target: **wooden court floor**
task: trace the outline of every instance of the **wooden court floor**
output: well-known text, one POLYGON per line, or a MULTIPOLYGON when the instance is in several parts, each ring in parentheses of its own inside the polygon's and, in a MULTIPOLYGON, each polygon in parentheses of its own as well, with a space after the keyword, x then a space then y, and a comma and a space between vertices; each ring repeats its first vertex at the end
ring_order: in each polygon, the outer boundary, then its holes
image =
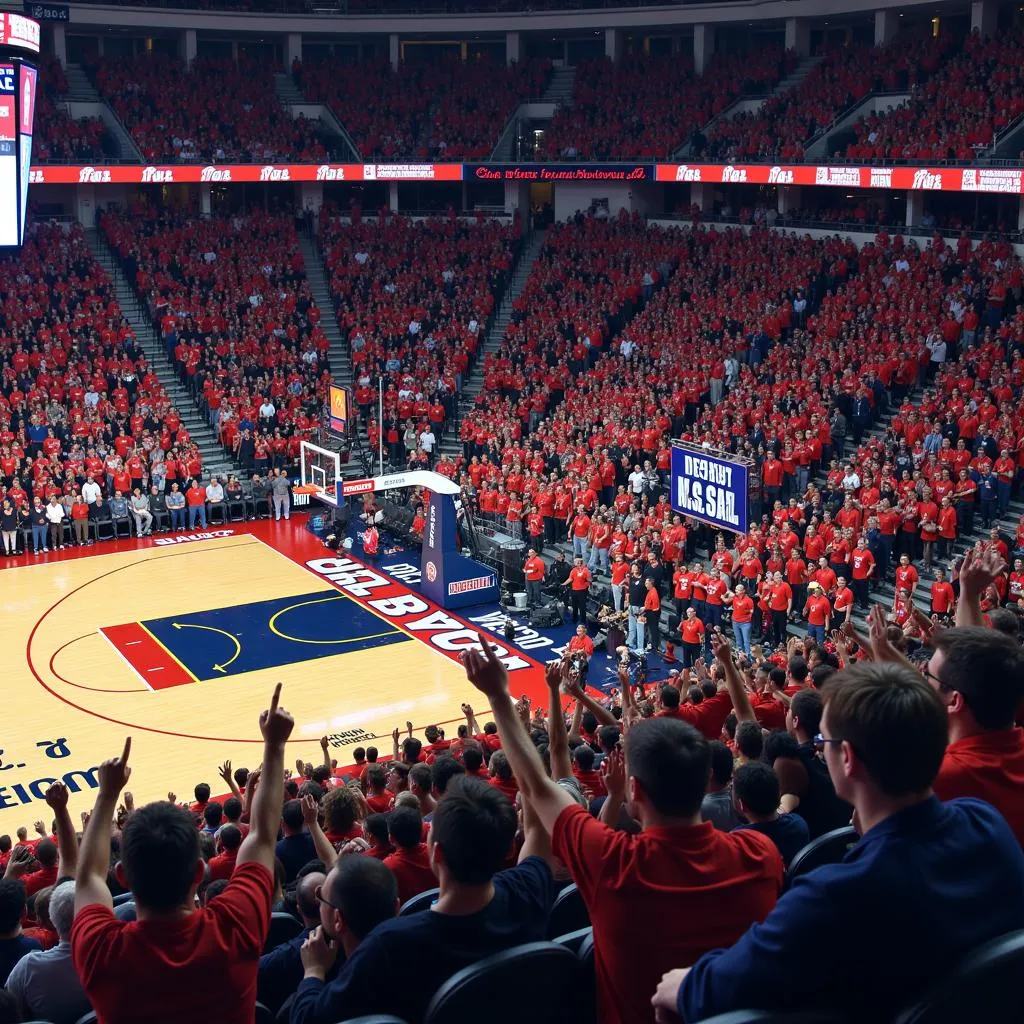
MULTIPOLYGON (((85 550, 89 555, 9 564, 0 574, 4 644, 4 724, 0 742, 0 833, 50 817, 42 796, 50 780, 63 777, 71 788, 73 816, 92 807, 95 766, 121 749, 125 735, 132 735, 133 774, 129 787, 138 803, 166 797, 168 791, 190 801, 195 783, 208 781, 215 794, 224 792, 217 768, 225 759, 252 768, 260 761, 258 718, 277 679, 284 682, 282 702, 297 720, 287 764, 298 758, 320 762, 319 737, 331 736, 331 756, 347 766, 354 746, 375 744, 383 754, 391 752, 391 730, 411 719, 419 730, 431 722, 448 722, 453 736, 462 703, 477 697, 456 660, 422 642, 423 637, 348 596, 308 565, 331 554, 294 519, 289 523, 231 524, 230 535, 174 544, 132 539, 85 550)), ((536 685, 536 664, 527 674, 536 685)))

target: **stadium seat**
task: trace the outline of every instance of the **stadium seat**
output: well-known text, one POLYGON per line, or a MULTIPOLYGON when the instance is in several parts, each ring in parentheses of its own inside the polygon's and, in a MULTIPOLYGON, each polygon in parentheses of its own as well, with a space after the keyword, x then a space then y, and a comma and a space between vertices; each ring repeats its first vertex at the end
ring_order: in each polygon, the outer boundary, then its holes
POLYGON ((115 908, 123 904, 134 901, 134 894, 130 892, 126 892, 113 896, 113 904, 115 908))
POLYGON ((548 938, 557 942, 557 937, 590 926, 590 920, 586 907, 576 885, 572 884, 562 890, 557 896, 552 907, 548 927, 548 938))
POLYGON ((429 909, 432 904, 437 900, 440 892, 439 888, 434 888, 420 893, 404 903, 399 910, 399 917, 429 909))
POLYGON ((121 921, 129 922, 137 920, 137 915, 136 906, 134 899, 114 906, 114 913, 116 918, 121 921))
POLYGON ((74 1024, 97 1024, 97 1015, 95 1011, 91 1011, 84 1015, 77 1020, 74 1024))
POLYGON ((563 934, 559 935, 551 940, 556 943, 563 946, 578 954, 584 942, 592 936, 592 927, 588 926, 563 934))
POLYGON ((388 1014, 372 1014, 355 1018, 350 1018, 339 1024, 407 1024, 401 1018, 388 1014))
POLYGON ((826 864, 833 864, 841 861, 850 847, 858 841, 859 835, 852 826, 847 826, 829 832, 815 839, 796 854, 790 864, 786 879, 787 887, 796 878, 826 864))
POLYGON ((288 913, 276 912, 272 914, 267 937, 263 950, 264 954, 285 943, 297 936, 304 930, 302 924, 295 917, 288 913))
POLYGON ((1024 931, 1017 931, 990 941, 966 956, 959 965, 952 965, 944 980, 921 999, 899 1014, 893 1024, 960 1024, 968 1020, 983 1021, 987 1024, 1016 1024, 1022 1017, 1017 999, 1010 997, 1016 991, 1021 972, 1024 968, 1024 931))
POLYGON ((427 1008, 423 1024, 447 1024, 452 1020, 472 1018, 479 1014, 479 1008, 486 1003, 489 1024, 519 1024, 523 1018, 523 1006, 516 1000, 494 998, 495 993, 516 991, 528 978, 530 987, 544 994, 544 999, 533 1001, 529 1010, 530 1024, 560 1024, 579 1013, 580 963, 569 950, 554 943, 536 942, 516 947, 486 958, 454 974, 438 989, 427 1008))

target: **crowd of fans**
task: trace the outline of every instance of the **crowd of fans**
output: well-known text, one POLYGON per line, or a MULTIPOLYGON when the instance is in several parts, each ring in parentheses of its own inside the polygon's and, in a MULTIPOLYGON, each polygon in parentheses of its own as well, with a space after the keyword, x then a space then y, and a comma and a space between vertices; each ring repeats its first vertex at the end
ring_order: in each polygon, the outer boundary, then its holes
POLYGON ((507 65, 482 56, 464 61, 453 55, 435 62, 405 60, 396 70, 384 59, 347 65, 336 60, 296 62, 291 71, 298 86, 309 101, 326 103, 347 129, 364 159, 380 160, 411 159, 451 161, 488 159, 517 105, 542 96, 552 66, 547 60, 526 60, 507 65))
POLYGON ((154 488, 160 494, 201 475, 200 454, 122 314, 108 276, 93 257, 80 226, 38 224, 32 228, 19 255, 0 260, 0 364, 0 517, 4 554, 13 554, 22 542, 37 552, 74 544, 85 545, 135 525, 142 532, 136 512, 147 510, 154 488))
POLYGON ((555 160, 609 160, 670 157, 695 129, 699 129, 743 94, 770 91, 797 63, 795 56, 776 46, 765 46, 755 50, 732 53, 715 53, 702 77, 694 75, 692 56, 681 54, 654 56, 639 53, 624 56, 615 63, 602 59, 581 62, 576 68, 571 105, 560 107, 545 132, 539 157, 555 160))
POLYGON ((831 124, 839 115, 873 91, 890 91, 909 88, 930 76, 953 44, 947 37, 901 35, 887 46, 874 48, 862 43, 827 47, 800 83, 767 99, 758 109, 716 122, 707 132, 706 155, 719 160, 781 160, 796 162, 803 161, 807 143, 831 124))
POLYGON ((255 472, 263 479, 271 469, 298 464, 300 441, 310 438, 319 425, 330 379, 329 342, 320 325, 320 312, 309 289, 294 218, 261 212, 203 219, 144 206, 130 211, 107 210, 99 223, 129 282, 133 284, 158 329, 170 360, 226 449, 233 454, 246 474, 255 472))
MULTIPOLYGON (((79 833, 68 812, 68 789, 57 781, 44 794, 53 823, 0 838, 0 982, 0 1019, 72 1023, 91 1006, 102 1021, 134 1020, 143 1001, 155 1019, 180 1020, 192 1012, 197 986, 215 976, 228 1021, 283 1019, 299 1024, 327 1024, 385 1012, 410 1023, 470 1010, 503 977, 554 972, 542 1020, 570 1013, 606 1020, 703 1020, 730 1009, 834 1012, 837 989, 853 1019, 888 1020, 945 980, 969 954, 988 941, 1024 930, 1024 735, 1013 722, 1024 693, 1024 658, 1018 638, 981 626, 977 597, 1000 567, 998 556, 974 560, 963 576, 965 602, 954 627, 930 632, 913 662, 891 643, 880 614, 857 651, 793 642, 783 669, 737 654, 722 635, 692 678, 697 697, 681 703, 685 677, 648 689, 621 672, 617 694, 605 699, 584 688, 570 658, 546 666, 547 701, 512 700, 507 672, 488 643, 463 655, 464 670, 494 718, 481 729, 471 705, 452 740, 434 725, 421 738, 395 730, 390 762, 374 747, 356 750, 356 764, 339 770, 324 736, 321 762, 284 765, 293 725, 277 687, 259 722, 263 743, 258 768, 221 766, 223 798, 200 782, 193 802, 138 802, 129 790, 133 741, 98 768, 95 805, 79 833), (815 840, 817 864, 805 866, 801 851, 815 840)), ((1005 970, 985 979, 1009 999, 1013 983, 1005 970)))
POLYGON ((471 223, 451 217, 419 221, 383 214, 375 221, 363 221, 360 211, 345 220, 325 208, 321 215, 319 237, 339 325, 352 359, 355 401, 366 417, 375 451, 382 431, 392 461, 410 460, 434 465, 442 436, 452 422, 464 380, 473 367, 521 245, 521 226, 518 218, 507 224, 479 219, 471 223), (377 418, 379 386, 383 384, 384 423, 377 418))
POLYGON ((1018 28, 986 39, 974 32, 961 42, 946 39, 944 49, 953 56, 937 72, 913 84, 909 100, 887 113, 870 115, 856 124, 857 139, 846 148, 846 158, 859 161, 894 160, 928 162, 953 160, 970 161, 992 146, 996 136, 1024 115, 1024 79, 1020 70, 1024 51, 1024 38, 1018 28))
POLYGON ((153 52, 129 58, 93 58, 82 63, 100 93, 124 123, 147 162, 270 162, 292 160, 319 162, 329 157, 318 121, 292 116, 275 95, 272 63, 240 54, 237 61, 227 58, 195 58, 187 68, 182 60, 153 52))
POLYGON ((38 65, 39 73, 33 124, 33 159, 39 162, 62 162, 89 161, 101 158, 104 153, 103 145, 106 129, 99 117, 71 118, 66 103, 68 84, 61 63, 54 57, 41 54, 38 65))

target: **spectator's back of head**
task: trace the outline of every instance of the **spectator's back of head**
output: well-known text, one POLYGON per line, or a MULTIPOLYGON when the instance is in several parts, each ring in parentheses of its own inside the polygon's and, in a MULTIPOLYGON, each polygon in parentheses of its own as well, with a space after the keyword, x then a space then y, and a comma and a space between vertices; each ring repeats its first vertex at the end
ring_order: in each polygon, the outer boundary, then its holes
POLYGON ((788 674, 794 684, 801 685, 806 682, 808 674, 808 665, 806 659, 802 656, 796 655, 789 659, 788 666, 788 674))
POLYGON ((577 767, 584 772, 589 772, 593 770, 596 755, 592 748, 582 743, 573 750, 573 759, 577 767))
POLYGON ((733 755, 727 746, 720 740, 714 740, 710 742, 711 768, 710 778, 717 788, 723 788, 729 783, 733 772, 733 755))
POLYGON ((463 765, 467 772, 476 774, 483 765, 483 756, 480 750, 475 747, 466 747, 462 753, 462 757, 463 765))
POLYGON ((218 833, 218 837, 225 851, 231 852, 239 849, 242 841, 242 834, 240 829, 235 825, 229 824, 222 827, 218 833))
POLYGON ((387 780, 387 775, 384 766, 379 764, 374 763, 369 765, 366 772, 366 778, 367 784, 371 791, 375 792, 379 792, 385 789, 387 780))
POLYGON ((708 741, 689 724, 669 718, 657 718, 643 721, 634 726, 626 736, 626 761, 632 787, 631 797, 640 817, 691 818, 698 814, 709 778, 711 756, 708 741))
POLYGON ((738 753, 748 760, 753 761, 760 759, 764 748, 764 740, 761 726, 755 721, 744 721, 737 726, 735 740, 738 753))
POLYGON ((211 794, 211 790, 209 785, 205 783, 200 783, 195 786, 194 790, 195 800, 200 803, 204 803, 209 800, 211 794))
POLYGON ((18 926, 26 907, 26 889, 24 883, 18 878, 0 878, 0 934, 6 934, 13 931, 18 926))
POLYGON ((836 668, 830 664, 823 663, 815 666, 810 673, 810 681, 814 689, 821 690, 829 678, 836 672, 836 668))
POLYGON ((221 823, 223 815, 223 808, 221 804, 217 802, 209 802, 203 811, 203 816, 206 827, 211 830, 216 830, 221 823))
POLYGON ((404 849, 415 849, 421 841, 422 835, 422 816, 418 810, 410 808, 397 808, 388 816, 388 826, 389 836, 395 846, 404 849))
POLYGON ((198 835, 190 813, 167 802, 157 802, 142 807, 128 818, 122 834, 121 860, 117 868, 118 880, 132 891, 139 907, 155 912, 168 912, 185 904, 191 891, 201 882, 203 867, 200 862, 198 835))
POLYGON ((1019 639, 1020 633, 1020 619, 1017 613, 1011 608, 994 608, 988 614, 989 622, 992 629, 1004 634, 1013 639, 1019 639))
POLYGON ((870 784, 885 797, 897 799, 923 793, 930 788, 942 762, 947 743, 947 713, 934 689, 913 669, 895 663, 877 662, 857 665, 836 674, 826 687, 822 735, 837 742, 826 742, 826 762, 838 795, 855 804, 856 787, 870 784))
POLYGON ((309 924, 317 923, 319 916, 319 902, 317 898, 317 891, 327 879, 323 871, 311 871, 296 882, 295 894, 296 907, 304 923, 309 924))
POLYGON ((300 801, 296 799, 286 800, 283 806, 282 815, 282 821, 285 829, 294 834, 302 831, 304 823, 300 801))
MULTIPOLYGON (((321 904, 321 921, 325 912, 331 914, 335 909, 348 932, 358 941, 363 939, 379 924, 396 916, 398 909, 398 891, 395 876, 381 861, 369 856, 349 856, 339 859, 323 884, 324 896, 333 906, 321 904)), ((333 939, 336 933, 328 929, 333 939)))
POLYGON ((680 694, 678 689, 674 686, 667 685, 662 687, 661 692, 661 700, 663 707, 667 710, 674 710, 678 708, 680 703, 680 694))
POLYGON ((42 839, 36 846, 35 851, 35 857, 42 867, 46 868, 50 868, 56 865, 58 858, 58 852, 56 844, 51 839, 42 839))
POLYGON ((323 801, 323 808, 325 820, 326 830, 336 835, 343 835, 349 832, 354 826, 358 816, 358 804, 356 796, 348 786, 340 786, 330 790, 323 801))
POLYGON ((824 704, 821 693, 813 689, 805 689, 794 695, 791 702, 788 723, 792 723, 793 731, 798 731, 811 739, 819 732, 822 712, 824 704))
POLYGON ((444 795, 451 779, 457 776, 464 774, 466 770, 463 764, 459 763, 453 756, 445 755, 437 758, 430 769, 432 787, 436 796, 444 795))
POLYGON ((514 808, 506 796, 480 779, 466 776, 452 779, 444 798, 438 803, 433 815, 430 836, 432 866, 439 878, 463 885, 484 885, 500 869, 508 854, 516 829, 516 816, 514 808))
POLYGON ((54 888, 50 896, 48 912, 53 927, 61 941, 69 940, 74 916, 75 884, 72 880, 61 884, 54 888))
POLYGON ((929 662, 930 679, 938 681, 939 696, 951 711, 951 738, 960 739, 956 712, 964 706, 979 728, 986 731, 1012 729, 1016 711, 1024 696, 1024 651, 1016 640, 1003 633, 981 627, 959 627, 937 633, 934 640, 935 652, 929 662))
POLYGON ((233 796, 225 800, 223 807, 224 816, 229 822, 236 823, 240 821, 243 809, 241 800, 237 797, 233 796))
POLYGON ((610 753, 617 745, 621 737, 621 731, 617 726, 611 725, 602 726, 598 735, 599 744, 602 750, 606 753, 610 753))
POLYGON ((754 761, 740 766, 736 771, 733 781, 733 792, 741 810, 761 818, 771 816, 778 808, 780 797, 778 777, 769 765, 754 761))

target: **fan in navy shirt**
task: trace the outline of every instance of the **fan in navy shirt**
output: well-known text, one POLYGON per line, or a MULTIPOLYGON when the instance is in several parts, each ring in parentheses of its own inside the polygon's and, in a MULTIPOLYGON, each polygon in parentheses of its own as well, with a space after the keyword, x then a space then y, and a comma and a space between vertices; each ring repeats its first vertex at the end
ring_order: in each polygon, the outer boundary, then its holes
POLYGON ((773 769, 768 765, 761 762, 750 762, 737 769, 733 781, 733 798, 739 812, 748 823, 733 829, 751 829, 762 832, 774 842, 787 868, 795 855, 810 842, 809 830, 805 821, 798 814, 778 813, 780 790, 778 779, 773 769))
POLYGON ((798 878, 762 923, 753 925, 731 949, 708 952, 691 967, 666 973, 652 1000, 657 1010, 692 1022, 742 1008, 786 1011, 840 1008, 854 1020, 888 1020, 937 982, 970 950, 995 937, 1024 928, 1024 853, 1005 821, 991 806, 971 798, 940 803, 931 790, 946 748, 947 713, 936 693, 910 665, 878 662, 848 668, 828 681, 821 733, 828 768, 839 795, 853 804, 863 836, 839 864, 825 866, 798 878))
POLYGON ((439 882, 440 896, 431 909, 390 920, 376 927, 347 960, 335 979, 325 985, 324 978, 336 958, 338 945, 333 938, 344 927, 345 907, 335 905, 335 867, 323 887, 321 924, 301 948, 305 975, 293 1001, 290 1024, 326 1024, 371 1013, 395 1015, 412 1024, 422 1020, 434 992, 455 972, 490 955, 521 944, 544 939, 555 889, 546 834, 526 816, 527 837, 517 867, 497 872, 508 856, 516 830, 516 815, 512 803, 496 789, 473 777, 452 778, 435 810, 428 839, 431 862, 439 882))
POLYGON ((277 842, 274 852, 285 868, 285 882, 291 882, 296 878, 300 870, 309 862, 317 859, 313 838, 305 829, 300 800, 288 800, 283 806, 282 821, 283 838, 277 842))
POLYGON ((26 909, 26 889, 22 880, 15 878, 0 878, 0 986, 4 985, 17 962, 28 953, 43 949, 37 940, 23 936, 20 923, 26 909))

